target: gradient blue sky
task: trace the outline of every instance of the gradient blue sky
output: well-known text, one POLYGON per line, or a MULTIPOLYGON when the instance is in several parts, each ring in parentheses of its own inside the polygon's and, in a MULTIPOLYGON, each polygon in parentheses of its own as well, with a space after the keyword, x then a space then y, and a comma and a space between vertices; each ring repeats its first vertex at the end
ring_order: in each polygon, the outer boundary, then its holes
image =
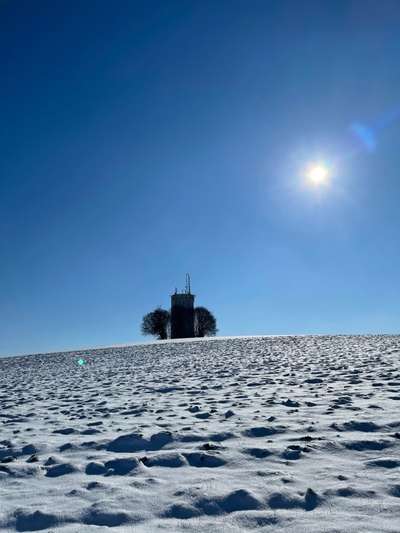
POLYGON ((399 332, 400 308, 399 273, 400 123, 395 120, 376 133, 376 151, 369 151, 349 133, 352 122, 374 124, 400 106, 400 4, 397 0, 323 1, 127 1, 0 1, 1 120, 0 195, 1 258, 0 269, 0 355, 27 353, 141 340, 140 317, 157 305, 169 307, 169 294, 184 285, 185 272, 191 273, 198 304, 207 306, 216 314, 221 335, 268 334, 399 332), (321 158, 334 168, 330 189, 324 192, 301 188, 304 165, 321 158))

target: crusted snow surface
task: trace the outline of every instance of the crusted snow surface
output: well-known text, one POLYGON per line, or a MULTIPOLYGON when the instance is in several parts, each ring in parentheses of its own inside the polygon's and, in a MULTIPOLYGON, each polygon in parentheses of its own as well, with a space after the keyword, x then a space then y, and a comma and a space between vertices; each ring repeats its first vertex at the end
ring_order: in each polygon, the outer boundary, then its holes
POLYGON ((200 342, 170 342, 0 359, 0 531, 47 531, 64 533, 114 531, 152 532, 156 531, 237 532, 249 531, 326 532, 400 532, 400 336, 288 336, 205 340, 200 342))

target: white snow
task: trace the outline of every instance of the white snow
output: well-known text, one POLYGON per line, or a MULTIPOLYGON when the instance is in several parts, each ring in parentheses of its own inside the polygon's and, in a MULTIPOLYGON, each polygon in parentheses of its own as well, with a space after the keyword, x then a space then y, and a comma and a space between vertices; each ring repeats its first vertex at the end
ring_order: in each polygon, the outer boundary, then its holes
POLYGON ((227 532, 260 531, 360 533, 400 532, 400 336, 294 336, 290 337, 253 337, 149 344, 0 359, 0 531, 43 531, 67 533, 97 531, 145 532, 164 531, 227 532), (81 356, 87 363, 81 367, 77 362, 81 356))

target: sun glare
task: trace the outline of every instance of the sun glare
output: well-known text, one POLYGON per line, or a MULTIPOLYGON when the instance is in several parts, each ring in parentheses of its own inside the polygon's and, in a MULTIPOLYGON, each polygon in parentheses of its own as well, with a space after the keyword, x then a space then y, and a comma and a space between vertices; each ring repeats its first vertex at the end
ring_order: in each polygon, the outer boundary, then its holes
POLYGON ((311 164, 306 172, 306 176, 308 184, 314 187, 319 187, 327 185, 329 182, 329 171, 327 167, 321 164, 311 164))

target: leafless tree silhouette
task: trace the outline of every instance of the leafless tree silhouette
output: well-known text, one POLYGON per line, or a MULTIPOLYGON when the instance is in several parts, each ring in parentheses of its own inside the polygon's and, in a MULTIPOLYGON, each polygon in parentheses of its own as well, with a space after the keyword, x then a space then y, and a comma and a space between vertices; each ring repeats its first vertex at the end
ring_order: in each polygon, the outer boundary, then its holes
POLYGON ((207 308, 203 307, 196 307, 194 311, 195 315, 195 337, 213 336, 217 333, 216 320, 214 316, 207 308))
POLYGON ((160 339, 168 339, 168 331, 170 319, 170 312, 159 307, 153 311, 147 314, 143 318, 141 328, 143 335, 153 335, 160 339))

